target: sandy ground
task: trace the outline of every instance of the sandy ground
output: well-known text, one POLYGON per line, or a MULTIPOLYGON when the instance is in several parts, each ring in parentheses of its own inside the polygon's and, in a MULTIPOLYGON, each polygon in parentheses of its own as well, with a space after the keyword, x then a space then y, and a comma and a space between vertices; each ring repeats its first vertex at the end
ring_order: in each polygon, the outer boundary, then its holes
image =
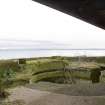
POLYGON ((12 93, 9 97, 9 99, 10 101, 21 100, 25 102, 25 105, 105 105, 105 96, 73 96, 62 94, 49 92, 47 91, 41 91, 37 89, 32 89, 25 87, 18 87, 16 88, 11 90, 11 94, 12 93))
POLYGON ((34 90, 36 89, 31 89, 24 87, 16 87, 18 88, 11 89, 10 92, 11 94, 8 98, 9 101, 11 102, 17 100, 23 100, 26 104, 27 105, 33 101, 40 99, 40 98, 45 96, 49 94, 50 93, 45 91, 44 93, 44 91, 34 90))
POLYGON ((105 97, 104 97, 90 96, 92 97, 87 96, 83 97, 85 96, 70 96, 58 94, 50 94, 50 95, 43 97, 42 96, 39 100, 31 102, 30 105, 105 105, 105 97))

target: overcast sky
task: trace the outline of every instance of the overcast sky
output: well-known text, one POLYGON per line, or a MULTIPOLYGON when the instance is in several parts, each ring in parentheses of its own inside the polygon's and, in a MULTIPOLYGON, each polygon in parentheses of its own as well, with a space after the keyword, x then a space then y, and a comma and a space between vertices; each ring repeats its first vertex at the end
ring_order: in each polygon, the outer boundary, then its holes
POLYGON ((87 23, 75 18, 58 11, 55 10, 43 5, 37 3, 30 0, 0 0, 0 40, 30 40, 51 41, 63 43, 69 43, 72 48, 74 47, 79 48, 105 48, 105 31, 101 29, 87 23))

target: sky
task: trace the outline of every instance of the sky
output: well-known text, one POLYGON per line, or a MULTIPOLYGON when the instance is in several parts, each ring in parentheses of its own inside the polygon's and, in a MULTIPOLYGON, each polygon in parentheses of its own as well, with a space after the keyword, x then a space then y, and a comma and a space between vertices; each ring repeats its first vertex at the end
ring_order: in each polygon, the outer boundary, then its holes
MULTIPOLYGON (((18 40, 21 40, 26 42, 24 43, 28 43, 25 41, 48 41, 55 42, 70 45, 69 47, 74 48, 105 48, 105 32, 104 30, 90 24, 82 21, 73 17, 48 7, 32 1, 30 0, 0 0, 0 41, 2 44, 2 41, 15 41, 15 43, 19 43, 18 40)), ((9 44, 5 42, 4 44, 8 45, 9 44)))
POLYGON ((68 43, 62 43, 51 41, 39 41, 35 40, 37 41, 31 40, 0 40, 0 50, 5 50, 10 49, 8 50, 17 49, 15 50, 26 49, 24 50, 28 49, 27 50, 31 49, 36 50, 41 49, 45 50, 43 49, 51 49, 55 50, 56 49, 64 49, 62 50, 66 49, 64 50, 69 49, 71 49, 71 45, 68 43))

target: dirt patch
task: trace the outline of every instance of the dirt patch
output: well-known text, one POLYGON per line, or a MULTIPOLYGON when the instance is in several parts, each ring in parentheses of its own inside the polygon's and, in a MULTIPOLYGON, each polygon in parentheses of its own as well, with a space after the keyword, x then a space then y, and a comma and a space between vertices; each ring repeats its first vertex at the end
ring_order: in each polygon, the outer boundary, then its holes
POLYGON ((59 94, 50 94, 50 95, 43 97, 42 97, 38 100, 32 102, 28 105, 105 105, 105 97, 101 97, 91 96, 92 97, 87 96, 83 97, 84 96, 71 96, 59 94))
POLYGON ((96 84, 86 83, 71 84, 58 84, 47 82, 39 82, 39 83, 28 85, 25 86, 28 88, 44 91, 48 91, 52 93, 61 94, 63 94, 73 96, 105 96, 105 84, 103 83, 96 84))
MULTIPOLYGON (((68 88, 61 88, 61 85, 58 85, 54 86, 50 84, 49 83, 49 88, 48 86, 45 91, 44 89, 43 91, 41 90, 35 89, 35 85, 36 86, 35 84, 33 89, 28 87, 18 87, 10 90, 11 94, 9 97, 9 101, 13 101, 14 102, 16 100, 21 100, 26 103, 23 105, 105 105, 105 96, 103 95, 98 96, 97 93, 98 95, 100 90, 101 92, 104 88, 102 87, 105 86, 100 84, 96 85, 93 86, 95 86, 94 88, 92 87, 94 90, 96 86, 97 87, 95 91, 97 96, 89 95, 91 96, 86 96, 86 94, 83 96, 84 95, 76 96, 71 95, 71 92, 76 94, 77 91, 79 91, 78 95, 79 94, 80 94, 82 90, 83 87, 85 90, 84 84, 82 88, 81 86, 76 88, 76 84, 75 86, 73 85, 69 88, 69 86, 68 84, 68 88), (56 93, 52 91, 47 91, 47 88, 49 89, 50 87, 53 91, 53 89, 57 88, 56 91, 56 93), (59 88, 63 90, 58 91, 59 88), (69 92, 70 91, 69 89, 73 89, 71 90, 73 91, 69 92), (67 94, 67 91, 68 91, 69 94, 67 94), (69 90, 65 90, 67 89, 69 90), (100 87, 102 88, 99 88, 100 87)), ((90 92, 90 93, 87 93, 89 91, 87 91, 84 93, 90 94, 91 93, 91 85, 89 85, 90 89, 89 88, 90 92)), ((40 88, 43 88, 44 84, 40 84, 40 88)))
POLYGON ((8 98, 8 99, 10 102, 14 102, 16 100, 22 100, 27 104, 28 104, 34 100, 37 100, 41 98, 39 97, 43 97, 49 94, 49 92, 46 92, 37 90, 31 89, 24 87, 18 87, 14 89, 11 89, 10 92, 11 94, 8 98))

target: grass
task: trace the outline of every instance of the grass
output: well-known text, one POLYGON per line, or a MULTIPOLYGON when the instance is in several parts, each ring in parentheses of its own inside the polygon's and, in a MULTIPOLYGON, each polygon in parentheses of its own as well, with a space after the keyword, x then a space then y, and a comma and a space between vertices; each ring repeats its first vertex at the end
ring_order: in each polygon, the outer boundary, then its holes
MULTIPOLYGON (((73 58, 59 57, 52 57, 50 58, 46 58, 34 59, 30 59, 26 60, 26 63, 22 65, 18 65, 18 64, 17 60, 14 60, 0 61, 0 79, 5 83, 1 86, 5 85, 4 88, 6 85, 6 89, 8 87, 12 87, 20 85, 24 85, 30 82, 35 82, 48 80, 51 81, 55 79, 55 83, 59 78, 65 78, 65 75, 68 78, 71 76, 77 79, 90 80, 90 74, 89 70, 93 69, 94 68, 98 68, 101 63, 93 62, 93 57, 91 62, 87 61, 84 61, 83 57, 82 60, 82 61, 78 63, 77 60, 77 58, 73 58), (82 71, 80 70, 81 71, 76 70, 72 72, 72 74, 69 75, 69 72, 64 72, 63 68, 64 70, 65 65, 67 65, 69 64, 71 68, 75 67, 75 69, 81 69, 82 67, 82 71), (11 83, 7 85, 8 84, 5 82, 11 83), (8 74, 9 71, 9 76, 8 74)), ((102 79, 103 77, 103 82, 105 79, 105 74, 103 74, 102 79)), ((86 58, 89 59, 90 61, 90 58, 86 58)), ((104 63, 101 64, 105 65, 104 63)), ((98 57, 97 59, 99 59, 98 57)), ((102 58, 101 59, 102 61, 102 58)))
POLYGON ((39 73, 45 71, 50 71, 56 69, 63 69, 65 65, 65 62, 60 60, 44 60, 46 61, 42 60, 38 61, 37 59, 36 63, 34 60, 33 62, 31 61, 27 63, 26 68, 27 69, 31 71, 28 71, 34 73, 32 74, 39 73))
POLYGON ((52 72, 47 72, 36 75, 31 78, 31 82, 37 82, 47 78, 53 78, 60 77, 64 77, 64 75, 63 71, 56 71, 52 72))

